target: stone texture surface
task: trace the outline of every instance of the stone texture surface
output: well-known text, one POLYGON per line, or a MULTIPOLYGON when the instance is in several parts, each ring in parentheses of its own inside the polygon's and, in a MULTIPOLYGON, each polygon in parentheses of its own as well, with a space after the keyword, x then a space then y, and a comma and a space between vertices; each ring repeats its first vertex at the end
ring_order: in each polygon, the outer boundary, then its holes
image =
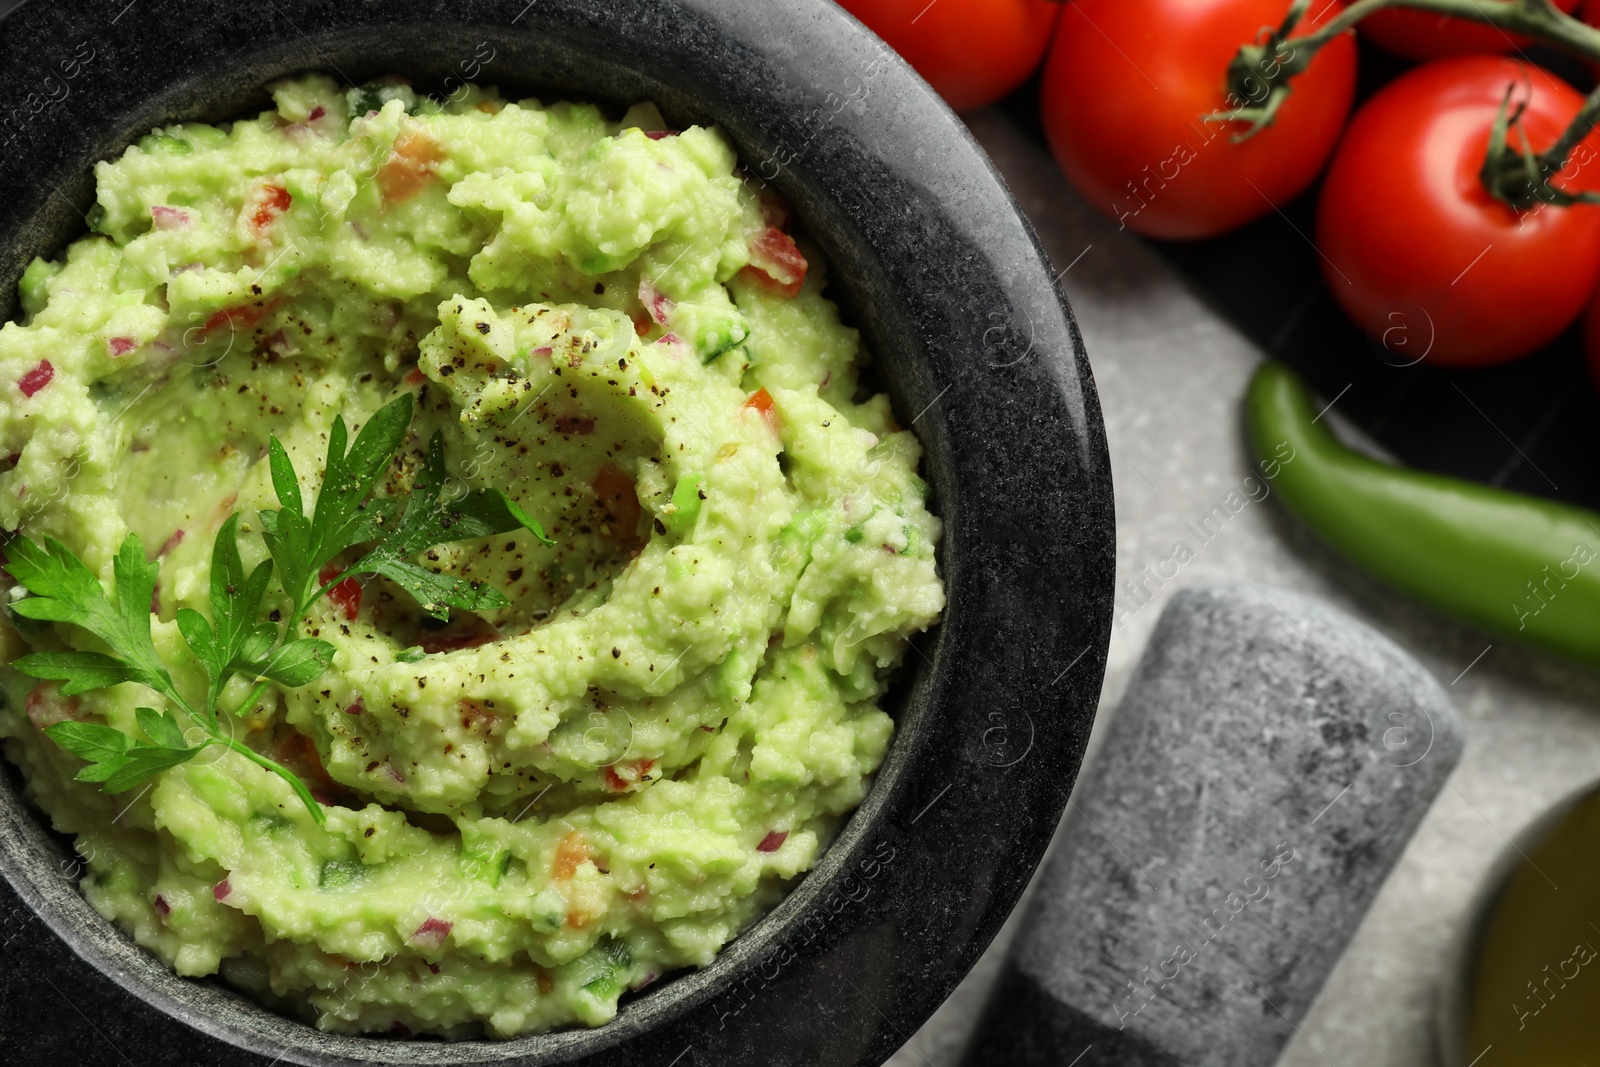
POLYGON ((1001 1001, 978 1034, 979 1063, 1047 1063, 1084 1049, 1083 1067, 1123 1064, 1134 1058, 1113 1040, 1194 1067, 1266 1067, 1274 1062, 1461 753, 1458 719, 1440 685, 1393 642, 1313 599, 1249 582, 1191 586, 1170 600, 1061 830, 1060 846, 1043 874, 1010 964, 1050 998, 1020 1012, 1001 1001), (1003 1047, 1041 1014, 1057 1018, 1071 1010, 1053 1057, 1028 1059, 1003 1047))
MULTIPOLYGON (((1452 939, 1479 883, 1516 830, 1570 791, 1596 778, 1600 760, 1600 676, 1535 652, 1498 644, 1387 591, 1338 559, 1281 514, 1269 497, 1245 507, 1169 583, 1154 585, 1146 603, 1123 585, 1168 556, 1175 540, 1249 474, 1237 404, 1261 352, 1208 309, 1155 254, 1082 203, 1047 157, 998 114, 986 111, 968 120, 1034 224, 1060 275, 1090 351, 1111 445, 1118 521, 1118 604, 1102 707, 1115 707, 1163 603, 1182 585, 1240 578, 1311 593, 1365 621, 1415 655, 1449 692, 1469 740, 1463 759, 1375 902, 1300 1028, 1278 1060, 1278 1067, 1424 1067, 1433 1063, 1433 1000, 1452 939)), ((949 1067, 956 1064, 1019 920, 1015 913, 988 952, 943 1007, 890 1062, 893 1067, 949 1067)), ((1089 755, 1111 720, 1103 712, 1089 755)))
POLYGON ((703 970, 683 974, 629 1001, 607 1026, 490 1043, 394 1041, 321 1033, 207 983, 178 979, 87 907, 71 881, 72 860, 22 802, 15 773, 0 776, 0 936, 0 1061, 99 1064, 584 1062, 647 1065, 881 1063, 941 1002, 1016 904, 1064 808, 1096 709, 1110 624, 1114 551, 1108 454, 1080 340, 1036 244, 981 150, 912 70, 826 0, 756 5, 739 0, 458 0, 282 0, 256 5, 168 0, 90 0, 67 6, 32 0, 0 23, 0 320, 24 264, 83 232, 93 163, 155 126, 186 118, 226 119, 263 103, 262 86, 295 70, 330 70, 356 81, 394 71, 436 90, 488 45, 478 76, 513 93, 610 101, 656 100, 672 124, 715 123, 732 137, 753 174, 777 188, 827 255, 832 288, 876 355, 876 375, 925 446, 924 473, 945 526, 941 555, 950 604, 945 621, 909 654, 905 679, 889 700, 900 730, 868 797, 806 879, 703 970))

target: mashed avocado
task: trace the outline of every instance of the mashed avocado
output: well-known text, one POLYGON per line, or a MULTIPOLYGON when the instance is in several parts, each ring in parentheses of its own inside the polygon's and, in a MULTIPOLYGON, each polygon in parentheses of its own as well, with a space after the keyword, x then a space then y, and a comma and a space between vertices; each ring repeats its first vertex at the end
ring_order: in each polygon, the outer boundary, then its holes
MULTIPOLYGON (((228 127, 185 125, 155 131, 99 170, 92 229, 57 261, 35 260, 21 282, 24 319, 0 329, 0 528, 63 541, 109 584, 115 547, 136 531, 162 565, 153 605, 156 647, 189 685, 175 611, 206 610, 213 534, 237 511, 247 568, 264 557, 258 512, 276 505, 265 455, 274 434, 302 472, 320 470, 335 415, 356 426, 403 390, 415 393, 419 413, 395 467, 415 466, 436 430, 459 487, 498 487, 546 527, 552 548, 525 531, 430 549, 424 566, 498 586, 511 605, 438 622, 383 578, 337 590, 301 626, 338 649, 324 676, 224 717, 234 737, 296 769, 327 807, 320 827, 283 780, 223 748, 158 775, 144 791, 112 795, 71 779, 82 764, 41 732, 67 718, 134 730, 134 709, 158 698, 132 683, 68 698, 5 667, 0 730, 34 797, 85 858, 87 900, 183 975, 215 974, 328 1030, 513 1035, 612 1018, 619 996, 675 968, 704 965, 811 865, 881 764, 894 724, 877 706, 889 673, 944 606, 916 438, 896 425, 887 399, 860 391, 858 336, 838 320, 815 249, 790 239, 785 206, 740 179, 731 146, 713 129, 669 130, 649 104, 614 122, 593 106, 507 101, 475 86, 433 102, 395 81, 349 90, 309 76, 275 86, 275 110, 228 127)), ((33 649, 88 647, 79 630, 12 617, 0 629, 6 663, 33 649)), ((222 705, 242 704, 250 687, 237 679, 222 705)))

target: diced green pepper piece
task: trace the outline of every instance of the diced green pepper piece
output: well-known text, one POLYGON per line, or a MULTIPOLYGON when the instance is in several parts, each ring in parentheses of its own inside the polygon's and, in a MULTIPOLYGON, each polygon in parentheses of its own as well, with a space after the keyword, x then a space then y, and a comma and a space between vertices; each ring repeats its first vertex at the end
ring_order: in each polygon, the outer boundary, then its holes
POLYGON ((35 257, 23 273, 19 283, 21 301, 24 312, 29 316, 36 315, 46 307, 48 301, 47 284, 62 269, 59 264, 35 257))
POLYGON ((139 143, 141 148, 148 152, 161 152, 172 155, 183 155, 192 154, 193 148, 189 141, 166 134, 152 133, 141 139, 139 143))
POLYGON ((328 860, 323 863, 318 880, 318 887, 324 889, 334 889, 346 887, 362 877, 366 868, 357 860, 328 860))
POLYGON ((701 473, 695 472, 684 475, 675 486, 671 499, 672 510, 664 516, 664 523, 673 535, 683 537, 690 532, 700 512, 704 497, 701 488, 705 480, 701 473))

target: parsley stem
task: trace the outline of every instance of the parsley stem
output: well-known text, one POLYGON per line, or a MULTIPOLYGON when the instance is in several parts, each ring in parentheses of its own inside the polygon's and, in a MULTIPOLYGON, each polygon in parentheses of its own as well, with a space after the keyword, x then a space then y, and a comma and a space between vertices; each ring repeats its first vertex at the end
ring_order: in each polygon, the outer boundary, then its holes
POLYGON ((209 733, 215 736, 219 729, 214 712, 204 714, 196 710, 182 694, 175 684, 169 684, 161 687, 157 690, 175 704, 197 724, 209 733))
POLYGON ((256 752, 235 738, 219 739, 219 741, 256 764, 278 775, 288 782, 319 826, 326 822, 326 814, 303 781, 294 773, 276 762, 256 752))
POLYGON ((270 679, 262 678, 242 703, 234 709, 235 716, 245 714, 257 704, 271 683, 270 679))

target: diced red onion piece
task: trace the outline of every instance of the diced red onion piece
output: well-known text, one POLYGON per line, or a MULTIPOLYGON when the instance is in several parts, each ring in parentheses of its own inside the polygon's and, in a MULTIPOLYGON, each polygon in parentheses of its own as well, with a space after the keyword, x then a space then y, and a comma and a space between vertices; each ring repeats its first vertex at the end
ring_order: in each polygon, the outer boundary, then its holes
POLYGON ((51 382, 54 375, 53 365, 47 360, 42 360, 21 376, 16 384, 25 397, 31 398, 51 382))
POLYGON ((453 928, 453 923, 431 916, 416 930, 411 939, 412 943, 426 950, 435 950, 441 947, 453 928))
POLYGON ((159 230, 169 231, 187 227, 191 221, 190 213, 186 210, 165 205, 152 205, 150 209, 154 227, 159 230))
POLYGON ((638 296, 646 311, 655 323, 664 325, 667 321, 667 316, 675 305, 674 301, 662 294, 650 279, 641 277, 639 285, 638 296))

